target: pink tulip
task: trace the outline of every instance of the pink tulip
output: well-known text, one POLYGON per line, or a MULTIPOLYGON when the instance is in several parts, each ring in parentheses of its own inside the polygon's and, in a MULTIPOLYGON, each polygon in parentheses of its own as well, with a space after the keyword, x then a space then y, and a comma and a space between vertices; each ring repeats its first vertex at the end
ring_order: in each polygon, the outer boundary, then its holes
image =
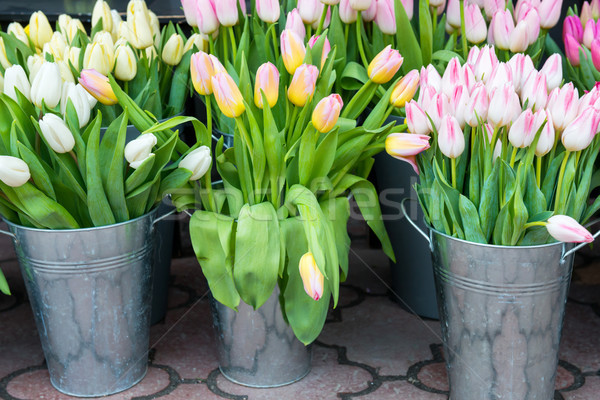
POLYGON ((288 99, 295 105, 299 107, 304 107, 306 104, 312 97, 315 91, 316 82, 319 75, 319 70, 313 65, 303 64, 297 68, 290 83, 287 94, 288 94, 288 99))
POLYGON ((540 134, 536 148, 535 153, 539 158, 549 153, 555 145, 555 141, 556 135, 553 123, 552 118, 549 112, 545 110, 538 111, 542 114, 542 124, 545 119, 546 122, 540 134))
POLYGON ((211 83, 215 99, 219 108, 223 114, 230 118, 236 118, 243 114, 245 110, 244 99, 237 85, 231 76, 225 72, 218 72, 211 79, 211 83))
POLYGON ((79 84, 91 95, 102 104, 110 106, 116 104, 118 101, 110 84, 108 78, 97 71, 93 69, 85 69, 80 72, 79 84))
POLYGON ((422 87, 429 86, 433 87, 436 91, 440 91, 442 86, 442 79, 441 77, 433 65, 430 64, 426 67, 422 67, 420 73, 420 81, 422 87))
POLYGON ((597 83, 594 88, 587 93, 581 97, 579 104, 578 113, 582 113, 586 108, 591 107, 595 108, 600 111, 600 88, 597 83))
POLYGON ((580 15, 580 19, 582 23, 583 27, 590 19, 593 19, 591 7, 589 2, 588 1, 584 1, 582 7, 580 15))
POLYGON ((306 294, 315 301, 317 301, 322 298, 324 289, 324 277, 317 265, 313 255, 311 252, 306 252, 301 258, 299 264, 299 270, 300 274, 306 294))
POLYGON ((417 102, 423 110, 427 111, 435 96, 438 92, 434 87, 428 86, 424 86, 421 84, 419 96, 417 102))
POLYGON ((279 87, 280 75, 276 67, 272 63, 268 62, 259 67, 256 73, 255 87, 254 92, 254 100, 255 104, 258 108, 263 109, 263 97, 262 93, 264 93, 270 108, 273 108, 277 102, 279 93, 279 87))
MULTIPOLYGON (((323 29, 327 29, 329 26, 331 22, 331 16, 332 6, 327 9, 326 17, 323 24, 323 29)), ((320 3, 322 4, 319 6, 319 17, 314 23, 313 21, 312 28, 317 31, 320 22, 320 18, 323 12, 324 8, 324 3, 320 3)))
POLYGON ((556 215, 549 218, 546 227, 550 235, 555 239, 561 242, 576 242, 574 243, 585 242, 590 243, 594 241, 594 238, 592 234, 571 217, 564 215, 556 215))
POLYGON ((509 82, 502 87, 494 89, 494 91, 490 93, 490 101, 488 111, 488 121, 495 127, 499 127, 506 126, 520 115, 521 107, 518 97, 513 87, 509 82))
POLYGON ((377 11, 375 20, 378 26, 383 33, 389 35, 396 35, 396 22, 395 15, 394 0, 377 0, 376 3, 377 11))
POLYGON ((578 43, 582 43, 583 37, 583 26, 579 17, 575 16, 568 16, 564 19, 563 26, 563 37, 564 39, 567 35, 571 35, 578 43))
POLYGON ((490 26, 490 35, 493 35, 493 41, 496 47, 503 50, 508 50, 510 46, 510 39, 515 27, 512 16, 508 10, 498 10, 493 16, 490 26))
POLYGON ((377 11, 377 5, 378 1, 374 0, 373 0, 370 5, 368 9, 362 12, 361 11, 361 16, 364 22, 371 22, 375 20, 376 19, 377 11))
POLYGON ((526 51, 529 45, 530 41, 528 34, 528 26, 526 21, 520 21, 512 32, 510 38, 510 44, 509 48, 511 52, 522 52, 526 51))
POLYGON ((357 18, 357 11, 350 6, 350 0, 340 0, 339 7, 339 15, 341 20, 346 24, 350 24, 356 22, 357 18))
POLYGON ((509 61, 508 64, 511 68, 513 80, 513 84, 516 91, 520 93, 523 85, 525 81, 529 75, 535 68, 532 60, 529 55, 525 55, 520 53, 516 53, 518 54, 513 55, 509 61))
POLYGON ((579 53, 580 43, 570 34, 566 34, 564 38, 565 53, 570 64, 576 67, 580 66, 580 57, 579 53))
POLYGON ((216 8, 214 0, 196 0, 196 21, 199 31, 204 34, 209 35, 216 31, 219 26, 219 21, 216 14, 216 8))
POLYGON ((527 107, 536 110, 536 111, 546 106, 548 95, 546 76, 541 72, 532 71, 526 80, 522 88, 521 95, 521 99, 523 104, 527 103, 527 107))
POLYGON ((279 1, 275 0, 256 0, 256 11, 260 19, 265 22, 270 23, 274 23, 278 21, 280 17, 280 8, 279 1))
POLYGON ((306 54, 306 50, 303 41, 294 31, 285 29, 281 34, 280 41, 282 60, 283 58, 284 65, 289 74, 294 74, 297 68, 302 64, 306 54))
POLYGON ((499 62, 497 57, 493 46, 483 46, 480 51, 477 61, 475 65, 475 78, 484 82, 488 82, 487 81, 491 72, 496 66, 499 62))
POLYGON ((303 41, 306 35, 306 29, 303 21, 300 16, 297 8, 295 8, 290 12, 289 12, 287 16, 285 29, 290 30, 295 32, 303 41))
POLYGON ((424 110, 431 119, 430 125, 431 131, 435 127, 438 131, 440 128, 443 117, 450 113, 450 103, 449 99, 444 93, 439 93, 434 95, 431 101, 424 110), (431 122, 433 122, 433 126, 431 126, 431 122))
POLYGON ((426 135, 421 135, 410 133, 393 133, 387 136, 385 143, 386 152, 396 158, 403 158, 417 155, 431 147, 429 143, 430 137, 426 135))
POLYGON ((197 27, 196 14, 196 0, 181 0, 181 2, 185 17, 188 24, 193 27, 197 27))
POLYGON ((317 105, 316 105, 312 115, 312 124, 320 133, 326 133, 332 130, 337 122, 343 105, 342 97, 337 94, 332 94, 322 99, 317 105))
POLYGON ((540 27, 544 29, 550 29, 556 25, 560 17, 563 0, 542 0, 538 8, 537 8, 540 18, 540 27))
POLYGON ((480 9, 476 4, 470 4, 465 6, 465 34, 469 42, 476 44, 483 42, 486 38, 487 32, 487 26, 484 19, 480 9))
POLYGON ((574 120, 566 127, 562 135, 561 139, 564 146, 568 151, 580 151, 587 148, 591 143, 597 132, 600 120, 600 112, 592 107, 588 107, 574 120))
POLYGON ((487 143, 490 143, 490 145, 493 138, 493 134, 494 130, 491 124, 487 123, 482 125, 484 137, 487 139, 487 143))
POLYGON ((221 25, 226 26, 235 26, 238 22, 238 7, 237 9, 238 0, 219 0, 215 2, 216 10, 216 14, 219 21, 221 25))
POLYGON ((463 77, 462 68, 458 59, 459 58, 453 57, 449 62, 446 68, 442 77, 442 92, 450 98, 452 96, 455 87, 463 84, 463 77))
POLYGON ((467 59, 466 64, 473 66, 475 66, 478 56, 479 56, 480 50, 478 46, 473 46, 469 51, 467 59))
POLYGON ((465 146, 465 142, 464 135, 456 118, 450 115, 445 115, 441 121, 438 136, 438 146, 441 152, 446 156, 450 158, 457 158, 463 153, 465 146))
POLYGON ((485 0, 483 1, 484 5, 484 10, 489 19, 490 17, 494 15, 495 12, 499 10, 504 10, 506 7, 506 0, 485 0))
POLYGON ((550 56, 546 61, 540 71, 546 78, 547 87, 549 91, 550 91, 558 87, 562 81, 563 77, 562 70, 562 59, 560 55, 555 53, 550 56))
POLYGON ((466 123, 465 118, 466 110, 470 97, 466 87, 467 86, 461 85, 455 87, 454 91, 450 99, 450 112, 456 119, 462 129, 464 129, 466 123))
POLYGON ((402 4, 409 19, 410 20, 412 20, 414 13, 414 0, 401 0, 401 4, 402 4))
POLYGON ((459 0, 448 0, 448 3, 446 13, 446 23, 452 27, 452 28, 459 29, 461 26, 460 9, 460 5, 459 0))
POLYGON ((242 14, 245 15, 247 14, 246 1, 247 0, 238 0, 238 3, 240 7, 242 14))
POLYGON ((560 132, 577 117, 579 110, 579 98, 577 89, 574 86, 572 82, 570 82, 562 87, 553 89, 549 96, 547 104, 547 110, 552 117, 552 121, 555 129, 560 132))
POLYGON ((591 1, 590 5, 592 18, 596 19, 597 21, 600 17, 600 0, 591 0, 591 1))
POLYGON ((464 118, 467 124, 472 127, 475 127, 479 125, 478 117, 481 121, 486 121, 488 112, 489 102, 488 92, 485 86, 482 82, 478 82, 472 92, 469 100, 467 103, 464 113, 464 118))
POLYGON ((586 22, 585 27, 583 33, 583 44, 589 49, 591 48, 591 44, 594 39, 599 36, 596 33, 597 29, 596 28, 597 24, 596 23, 593 19, 591 19, 586 22))
MULTIPOLYGON (((331 50, 331 46, 329 41, 327 37, 325 37, 325 40, 322 51, 321 62, 320 68, 322 69, 324 65, 331 50)), ((309 41, 308 44, 309 45, 311 49, 320 37, 320 35, 313 35, 309 41)))
POLYGON ((517 24, 522 21, 526 22, 529 41, 529 45, 533 44, 538 38, 540 31, 540 18, 538 12, 535 8, 526 9, 517 21, 517 24))
POLYGON ((403 58, 397 50, 391 48, 390 44, 379 53, 375 57, 368 66, 367 71, 370 80, 378 84, 383 84, 389 82, 394 76, 400 68, 403 62, 403 58))
POLYGON ((533 141, 538 130, 541 125, 538 115, 534 114, 530 109, 525 109, 517 118, 511 126, 509 130, 508 137, 509 140, 512 145, 517 148, 522 148, 529 147, 533 141))
POLYGON ((349 0, 352 8, 358 11, 363 11, 367 10, 370 6, 373 0, 349 0))
POLYGON ((429 121, 423 109, 413 100, 412 100, 405 105, 406 118, 406 122, 408 127, 408 131, 413 134, 420 135, 428 135, 431 131, 429 124, 429 121))
POLYGON ((592 42, 591 47, 591 52, 592 60, 593 64, 596 69, 596 70, 600 71, 600 38, 597 38, 592 42))
POLYGON ((489 92, 498 87, 502 87, 505 83, 513 83, 512 70, 508 64, 504 63, 499 63, 496 67, 492 72, 486 84, 486 87, 489 92))
POLYGON ((297 8, 300 16, 305 24, 310 25, 316 21, 318 21, 321 16, 321 13, 323 9, 323 4, 318 0, 298 0, 297 4, 297 8))

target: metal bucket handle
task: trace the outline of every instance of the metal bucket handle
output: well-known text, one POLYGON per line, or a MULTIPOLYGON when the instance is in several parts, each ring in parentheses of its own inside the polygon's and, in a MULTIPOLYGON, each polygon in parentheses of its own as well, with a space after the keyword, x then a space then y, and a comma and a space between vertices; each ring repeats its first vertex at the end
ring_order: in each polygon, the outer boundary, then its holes
MULTIPOLYGON (((416 224, 408 215, 405 206, 405 202, 409 200, 415 201, 414 199, 408 198, 404 198, 401 202, 401 209, 404 216, 413 227, 429 242, 430 249, 433 251, 433 242, 431 236, 431 230, 429 236, 420 228, 416 224)), ((563 253, 560 260, 561 264, 565 262, 567 257, 568 257, 580 249, 584 247, 590 243, 583 243, 579 244, 570 250, 566 251, 566 246, 563 242, 563 253)), ((593 235, 594 239, 600 236, 600 230, 593 235)), ((588 224, 588 226, 600 221, 600 220, 588 224)))
POLYGON ((10 232, 6 231, 0 229, 0 234, 3 234, 12 238, 15 243, 18 243, 18 239, 17 239, 16 235, 10 232))
POLYGON ((163 220, 172 215, 178 210, 175 209, 173 209, 171 210, 165 214, 155 219, 152 223, 153 228, 155 228, 155 225, 162 220, 163 220))

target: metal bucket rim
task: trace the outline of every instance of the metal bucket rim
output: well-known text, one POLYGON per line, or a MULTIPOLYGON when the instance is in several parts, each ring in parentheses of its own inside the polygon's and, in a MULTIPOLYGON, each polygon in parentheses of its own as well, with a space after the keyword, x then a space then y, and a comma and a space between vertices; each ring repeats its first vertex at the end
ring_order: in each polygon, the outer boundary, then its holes
POLYGON ((527 250, 544 248, 547 247, 551 247, 559 245, 573 245, 572 243, 558 242, 538 245, 518 246, 497 245, 486 243, 479 243, 457 238, 441 232, 431 227, 429 224, 425 223, 425 224, 430 231, 440 236, 463 243, 480 246, 493 248, 498 249, 523 249, 527 250))
POLYGON ((158 207, 154 207, 151 211, 139 217, 125 221, 113 224, 95 227, 82 228, 68 229, 52 229, 38 228, 28 227, 16 224, 9 221, 3 218, 4 222, 11 228, 11 231, 22 230, 20 231, 43 232, 49 233, 52 232, 60 233, 65 232, 67 233, 95 231, 105 229, 109 229, 136 222, 140 220, 144 219, 156 214, 158 207))

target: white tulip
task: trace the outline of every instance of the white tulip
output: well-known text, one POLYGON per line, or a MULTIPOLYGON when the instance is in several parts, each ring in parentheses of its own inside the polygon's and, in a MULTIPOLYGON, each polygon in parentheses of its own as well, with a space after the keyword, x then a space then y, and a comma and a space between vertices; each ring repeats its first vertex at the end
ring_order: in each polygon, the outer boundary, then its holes
POLYGON ((30 84, 24 69, 19 65, 14 65, 6 69, 4 77, 5 81, 4 86, 4 93, 11 98, 17 102, 17 98, 15 89, 18 89, 29 101, 31 98, 30 94, 31 88, 30 84))
POLYGON ((42 108, 42 101, 50 108, 56 107, 60 101, 62 84, 62 80, 60 68, 57 63, 45 62, 40 68, 33 81, 31 87, 31 100, 37 107, 42 108))
POLYGON ((19 187, 25 184, 31 177, 28 165, 22 160, 18 158, 9 156, 0 156, 0 181, 11 187, 19 187))
POLYGON ((68 26, 72 19, 72 17, 67 14, 60 14, 58 18, 57 24, 60 31, 61 32, 65 35, 67 34, 68 26))
POLYGON ((112 32, 113 24, 113 19, 109 5, 105 1, 101 0, 97 0, 93 8, 91 22, 93 28, 102 19, 102 30, 108 32, 112 32))
POLYGON ((72 133, 64 121, 56 115, 48 112, 39 122, 41 132, 48 145, 57 153, 66 153, 72 151, 75 144, 75 141, 72 133))
POLYGON ((29 39, 23 27, 20 23, 16 22, 13 22, 8 25, 7 29, 7 33, 9 34, 13 34, 17 39, 29 46, 29 39))
POLYGON ((90 115, 90 105, 87 98, 87 91, 79 84, 75 85, 74 83, 66 82, 63 86, 63 91, 61 101, 61 114, 65 115, 67 107, 68 101, 71 100, 77 114, 80 129, 89 123, 90 115))
POLYGON ((114 74, 117 79, 124 81, 130 81, 136 76, 137 72, 137 61, 134 53, 132 49, 127 45, 122 45, 117 47, 115 53, 115 57, 114 74))
POLYGON ((157 143, 157 138, 151 133, 141 135, 141 136, 136 139, 128 143, 125 148, 124 153, 126 159, 129 163, 131 168, 136 169, 148 158, 153 154, 152 149, 157 143))
POLYGON ((203 177, 206 172, 207 172, 211 165, 212 159, 210 152, 210 148, 206 146, 201 146, 191 152, 181 160, 178 167, 186 169, 192 172, 192 176, 190 178, 191 181, 197 180, 203 177))

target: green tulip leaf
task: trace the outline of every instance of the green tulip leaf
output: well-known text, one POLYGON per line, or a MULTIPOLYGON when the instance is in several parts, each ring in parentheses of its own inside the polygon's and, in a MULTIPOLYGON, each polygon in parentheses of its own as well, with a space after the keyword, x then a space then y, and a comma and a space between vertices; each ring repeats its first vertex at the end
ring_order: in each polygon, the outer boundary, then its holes
POLYGON ((433 48, 433 29, 430 9, 427 1, 419 1, 419 21, 420 45, 423 65, 427 65, 431 63, 433 48))
POLYGON ((345 281, 347 277, 349 263, 348 258, 351 241, 348 232, 347 222, 350 216, 350 210, 349 199, 346 197, 338 197, 334 199, 330 199, 320 203, 321 208, 326 217, 332 224, 334 232, 335 241, 341 272, 340 280, 345 281))
POLYGON ((395 16, 397 29, 396 34, 396 42, 397 48, 404 58, 404 62, 402 66, 402 71, 404 75, 413 69, 419 70, 423 65, 423 60, 421 51, 421 47, 417 39, 407 14, 401 0, 394 0, 395 16))
POLYGON ((49 197, 56 201, 56 196, 49 173, 51 170, 49 166, 44 166, 45 163, 31 150, 20 142, 17 143, 20 156, 28 165, 32 178, 36 186, 49 197))
POLYGON ((11 295, 10 289, 7 282, 5 277, 1 269, 0 270, 0 292, 4 293, 6 295, 11 295))
POLYGON ((128 195, 134 190, 147 181, 149 175, 153 168, 156 158, 156 154, 151 154, 148 158, 143 161, 141 165, 130 174, 127 178, 125 182, 125 193, 128 195))
POLYGON ((459 198, 459 208, 465 235, 465 240, 477 243, 488 243, 481 229, 479 222, 479 216, 475 206, 468 198, 461 194, 459 198))
POLYGON ((108 170, 107 174, 103 173, 102 176, 106 175, 106 179, 103 183, 106 190, 106 194, 116 220, 116 222, 123 222, 130 219, 125 198, 124 171, 124 152, 128 120, 126 109, 121 116, 111 123, 111 128, 115 123, 119 123, 116 135, 108 136, 108 130, 102 142, 106 141, 110 141, 112 147, 108 149, 103 149, 101 143, 101 149, 108 153, 112 152, 112 156, 107 157, 108 163, 103 165, 110 166, 102 170, 108 170))
POLYGON ((500 163, 498 159, 494 164, 491 172, 485 181, 482 189, 481 200, 479 207, 479 212, 480 224, 487 243, 491 239, 499 212, 499 200, 498 187, 500 168, 500 163))

